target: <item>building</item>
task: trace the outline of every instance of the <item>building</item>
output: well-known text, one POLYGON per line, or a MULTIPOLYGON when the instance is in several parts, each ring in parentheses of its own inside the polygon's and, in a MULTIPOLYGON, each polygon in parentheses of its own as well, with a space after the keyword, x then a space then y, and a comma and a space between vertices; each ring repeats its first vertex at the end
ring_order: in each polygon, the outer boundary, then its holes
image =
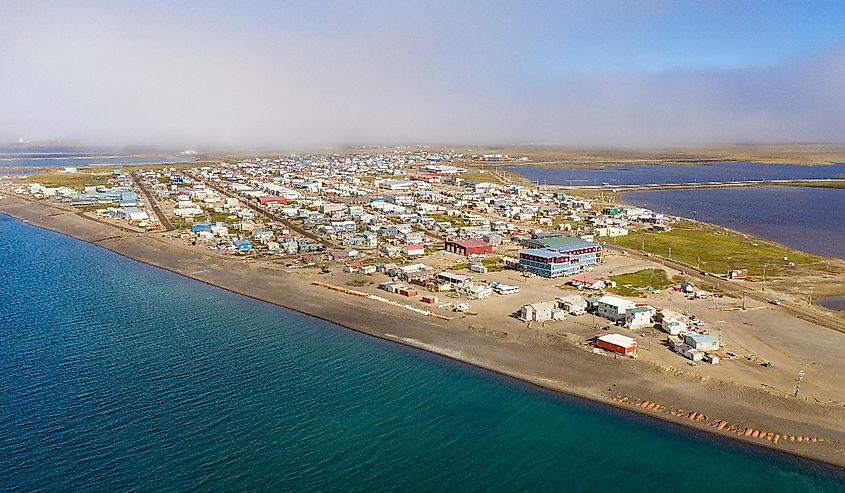
POLYGON ((128 221, 144 221, 149 219, 148 213, 138 208, 132 207, 126 207, 118 209, 113 216, 120 219, 124 219, 128 221))
POLYGON ((211 232, 212 230, 212 225, 209 223, 196 223, 191 225, 191 232, 193 233, 197 233, 202 231, 206 231, 211 232))
POLYGON ((451 240, 446 242, 445 248, 448 252, 469 257, 472 256, 482 256, 494 253, 493 252, 492 245, 482 240, 451 240))
POLYGON ((677 335, 689 330, 690 322, 688 317, 675 311, 668 309, 663 309, 655 316, 655 320, 661 323, 661 329, 671 335, 677 335))
POLYGON ((601 261, 602 249, 601 245, 593 242, 587 242, 579 238, 558 236, 524 239, 523 244, 529 248, 520 252, 520 258, 519 263, 522 270, 550 278, 573 275, 601 261))
POLYGON ((670 336, 668 339, 669 347, 675 352, 692 361, 699 361, 703 360, 705 353, 702 351, 694 348, 686 343, 677 336, 670 336))
POLYGON ((519 315, 519 319, 526 322, 536 321, 541 322, 552 320, 562 320, 565 316, 563 310, 559 309, 557 301, 549 301, 547 302, 541 302, 523 305, 520 310, 519 315))
POLYGON ((586 276, 575 276, 568 282, 573 286, 579 289, 583 289, 600 290, 605 288, 607 283, 603 280, 601 280, 586 276))
POLYGON ((402 253, 409 256, 420 256, 425 254, 425 250, 422 245, 408 244, 403 247, 402 253))
POLYGON ((587 303, 581 296, 575 294, 559 297, 558 300, 559 306, 568 313, 575 315, 581 315, 586 313, 587 303))
POLYGON ((134 192, 129 191, 120 192, 119 199, 119 205, 122 207, 134 207, 138 205, 138 195, 134 192))
POLYGON ((629 300, 613 296, 603 296, 595 301, 595 313, 614 322, 626 321, 627 311, 636 307, 635 303, 629 300))
POLYGON ((619 334, 607 334, 597 338, 596 345, 600 348, 616 353, 626 355, 635 354, 637 349, 637 343, 635 339, 619 334))
POLYGON ((720 342, 718 337, 710 335, 705 335, 692 332, 684 334, 684 343, 697 350, 702 351, 716 351, 720 349, 720 342))
POLYGON ((640 307, 630 308, 625 312, 625 326, 631 329, 636 329, 651 326, 652 324, 652 317, 656 311, 652 307, 646 306, 638 306, 640 307))
POLYGON ((266 196, 258 197, 258 201, 261 205, 276 204, 286 204, 288 200, 281 196, 270 195, 266 196))

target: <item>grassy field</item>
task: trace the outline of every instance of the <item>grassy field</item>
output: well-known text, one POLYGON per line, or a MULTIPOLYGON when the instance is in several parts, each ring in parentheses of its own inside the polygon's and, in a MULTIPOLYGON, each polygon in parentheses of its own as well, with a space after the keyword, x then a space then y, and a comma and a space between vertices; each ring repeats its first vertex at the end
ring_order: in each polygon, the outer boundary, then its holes
POLYGON ((454 227, 458 228, 468 226, 470 225, 470 223, 457 216, 449 216, 442 214, 428 214, 428 217, 432 218, 437 222, 450 222, 454 227))
POLYGON ((793 273, 800 267, 820 263, 821 258, 795 251, 736 232, 730 231, 717 226, 689 221, 680 221, 674 227, 672 231, 661 233, 643 230, 634 232, 626 236, 610 239, 611 244, 621 247, 637 249, 683 262, 709 272, 723 275, 734 269, 747 268, 750 278, 762 278, 764 268, 767 276, 779 276, 793 273), (796 266, 789 266, 792 261, 796 266))
POLYGON ((611 276, 609 278, 617 283, 617 287, 610 289, 610 291, 623 296, 631 296, 635 297, 640 295, 642 290, 648 290, 663 289, 674 284, 669 278, 665 270, 652 268, 653 269, 644 269, 636 272, 611 276))
POLYGON ((44 170, 27 177, 28 183, 38 183, 45 186, 52 187, 68 187, 80 190, 85 186, 93 186, 106 185, 112 176, 112 168, 82 168, 76 173, 60 173, 55 170, 44 170))
MULTIPOLYGON (((845 189, 845 180, 832 180, 834 181, 824 182, 799 181, 780 183, 774 184, 780 186, 788 186, 807 187, 830 188, 841 189, 845 189)), ((844 178, 841 175, 840 178, 844 178)))

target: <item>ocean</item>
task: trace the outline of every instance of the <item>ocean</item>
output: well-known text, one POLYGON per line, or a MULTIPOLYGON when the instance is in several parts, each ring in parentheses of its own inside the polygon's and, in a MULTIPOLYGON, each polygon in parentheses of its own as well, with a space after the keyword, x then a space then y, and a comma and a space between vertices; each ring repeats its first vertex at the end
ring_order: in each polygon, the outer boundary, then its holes
POLYGON ((541 389, 437 356, 366 336, 314 318, 250 299, 121 257, 100 248, 0 215, 0 456, 0 491, 649 491, 687 491, 695 489, 796 492, 845 490, 844 470, 753 447, 541 389))
POLYGON ((713 162, 704 164, 662 165, 614 165, 596 169, 549 168, 526 166, 506 166, 504 169, 518 173, 531 181, 540 183, 578 186, 607 184, 611 186, 620 185, 630 185, 735 181, 818 179, 836 178, 845 172, 845 163, 820 166, 804 166, 792 164, 763 164, 747 162, 713 162))

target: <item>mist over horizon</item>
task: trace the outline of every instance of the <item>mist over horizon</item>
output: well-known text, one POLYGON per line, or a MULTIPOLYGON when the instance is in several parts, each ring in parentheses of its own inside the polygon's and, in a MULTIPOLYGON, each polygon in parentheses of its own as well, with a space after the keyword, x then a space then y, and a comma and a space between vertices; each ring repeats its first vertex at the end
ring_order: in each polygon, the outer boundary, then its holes
POLYGON ((666 2, 601 1, 586 7, 573 2, 488 4, 427 1, 403 6, 380 2, 256 2, 240 6, 223 3, 33 2, 0 5, 0 62, 7 68, 0 82, 0 142, 59 141, 116 147, 145 146, 176 148, 273 150, 323 146, 412 144, 475 145, 551 145, 584 148, 694 147, 714 144, 845 143, 845 8, 834 2, 778 4, 713 2, 695 7, 666 2))

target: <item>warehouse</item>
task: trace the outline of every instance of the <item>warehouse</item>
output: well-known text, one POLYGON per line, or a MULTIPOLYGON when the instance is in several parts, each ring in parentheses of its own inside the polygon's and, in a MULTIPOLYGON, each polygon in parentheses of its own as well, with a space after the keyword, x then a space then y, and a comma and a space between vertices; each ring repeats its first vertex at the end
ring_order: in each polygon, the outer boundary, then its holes
POLYGON ((619 334, 607 334, 597 338, 596 343, 598 347, 618 354, 629 355, 635 354, 637 349, 637 343, 635 339, 619 334))
POLYGON ((459 240, 455 241, 447 241, 445 247, 448 252, 469 257, 472 256, 482 256, 493 253, 492 245, 482 240, 459 240))

